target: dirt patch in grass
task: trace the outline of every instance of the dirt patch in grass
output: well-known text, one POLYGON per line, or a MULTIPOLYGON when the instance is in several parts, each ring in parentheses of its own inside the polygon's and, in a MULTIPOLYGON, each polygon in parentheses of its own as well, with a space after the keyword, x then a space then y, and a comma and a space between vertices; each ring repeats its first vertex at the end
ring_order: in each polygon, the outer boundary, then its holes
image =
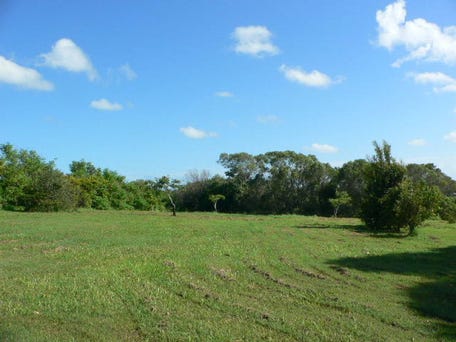
POLYGON ((286 265, 292 268, 293 268, 294 271, 302 275, 312 278, 320 279, 323 280, 327 278, 324 275, 303 269, 297 266, 290 261, 284 257, 280 257, 279 260, 286 265))
POLYGON ((234 275, 230 269, 218 268, 212 267, 211 269, 212 273, 219 277, 220 278, 227 281, 235 281, 235 279, 234 275))
POLYGON ((323 280, 327 278, 326 277, 320 274, 312 273, 314 272, 309 271, 296 267, 294 267, 294 269, 296 272, 309 277, 314 278, 315 278, 323 280))
POLYGON ((171 260, 166 260, 165 259, 164 264, 167 266, 174 269, 175 268, 177 267, 176 263, 171 260))
POLYGON ((188 284, 189 288, 190 288, 202 294, 202 296, 206 299, 211 299, 218 300, 220 297, 215 293, 202 286, 199 285, 192 282, 191 282, 188 284))
POLYGON ((9 240, 0 240, 0 244, 11 244, 16 243, 20 240, 16 239, 11 239, 9 240))
POLYGON ((288 283, 283 280, 282 279, 273 277, 269 272, 260 269, 255 265, 251 265, 250 268, 252 271, 262 276, 266 279, 272 281, 272 282, 285 287, 288 288, 295 288, 297 287, 293 285, 288 283))
POLYGON ((62 246, 58 246, 58 247, 51 249, 43 250, 43 253, 46 254, 53 254, 62 253, 70 250, 70 248, 68 247, 62 246))
POLYGON ((331 266, 329 266, 337 272, 342 275, 348 275, 350 274, 348 269, 347 268, 333 265, 331 266))

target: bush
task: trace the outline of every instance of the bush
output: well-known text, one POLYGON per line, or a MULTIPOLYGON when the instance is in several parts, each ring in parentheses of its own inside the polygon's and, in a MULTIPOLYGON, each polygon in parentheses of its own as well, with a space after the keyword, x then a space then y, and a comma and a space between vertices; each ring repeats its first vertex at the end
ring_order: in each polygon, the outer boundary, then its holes
POLYGON ((370 159, 369 163, 366 167, 365 177, 366 187, 366 196, 363 203, 361 216, 367 227, 376 231, 386 231, 399 232, 401 228, 408 227, 410 233, 413 233, 416 227, 439 210, 439 204, 443 195, 437 187, 428 185, 423 182, 415 182, 405 176, 406 170, 404 166, 394 160, 391 155, 391 147, 385 141, 381 147, 376 143, 374 143, 376 155, 370 159))
POLYGON ((374 144, 376 153, 365 167, 365 171, 364 175, 366 188, 365 189, 365 196, 361 210, 361 218, 369 229, 376 231, 399 231, 400 229, 395 213, 395 207, 400 195, 400 190, 399 186, 403 179, 406 171, 405 167, 394 160, 391 155, 391 146, 384 142, 383 146, 379 146, 375 141, 374 144))
POLYGON ((440 207, 438 213, 441 219, 448 221, 450 223, 456 223, 456 198, 454 197, 443 197, 440 203, 440 207))
POLYGON ((399 186, 399 197, 395 205, 394 213, 397 227, 409 227, 409 234, 413 234, 416 227, 437 212, 438 208, 438 204, 442 195, 440 191, 437 187, 432 187, 421 182, 419 183, 415 183, 410 179, 405 179, 399 186))
POLYGON ((77 205, 77 196, 75 187, 70 182, 67 176, 54 168, 52 164, 48 164, 37 172, 30 186, 26 191, 26 195, 23 196, 24 211, 50 211, 69 210, 74 209, 77 205))

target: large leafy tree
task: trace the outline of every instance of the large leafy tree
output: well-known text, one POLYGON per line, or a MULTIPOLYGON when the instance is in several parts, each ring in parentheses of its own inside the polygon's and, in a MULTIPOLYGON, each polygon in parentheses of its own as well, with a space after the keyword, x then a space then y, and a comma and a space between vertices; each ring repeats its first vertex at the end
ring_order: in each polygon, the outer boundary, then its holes
POLYGON ((406 171, 405 167, 396 161, 391 154, 391 146, 384 141, 382 147, 376 142, 374 142, 375 153, 369 160, 369 162, 365 169, 365 174, 366 192, 362 206, 361 217, 367 227, 373 230, 380 231, 390 230, 393 231, 399 231, 400 227, 397 223, 394 212, 396 202, 399 198, 400 194, 400 190, 399 186, 404 178, 406 171))
POLYGON ((321 163, 314 155, 305 155, 291 151, 275 151, 255 156, 246 153, 226 154, 221 155, 219 161, 227 170, 228 181, 236 195, 234 199, 237 203, 237 211, 271 213, 329 214, 332 210, 328 199, 334 196, 335 189, 332 183, 335 174, 334 170, 330 165, 321 163))
POLYGON ((71 178, 73 183, 80 189, 79 206, 97 209, 133 209, 134 207, 129 202, 129 198, 127 184, 124 177, 116 172, 108 169, 102 169, 95 167, 92 163, 82 160, 80 161, 74 161, 70 164, 71 178))
POLYGON ((366 187, 365 180, 365 168, 368 163, 365 159, 357 159, 357 160, 346 162, 342 167, 337 170, 337 178, 335 181, 338 191, 347 193, 351 199, 349 203, 342 208, 340 215, 351 217, 360 217, 362 204, 365 194, 366 187))
POLYGON ((432 215, 437 213, 439 206, 443 196, 440 191, 436 186, 430 186, 422 182, 414 182, 409 178, 405 178, 399 186, 399 197, 394 208, 394 214, 397 222, 395 226, 402 227, 408 227, 410 234, 414 234, 415 228, 432 215))
POLYGON ((401 228, 408 227, 410 234, 414 232, 415 228, 425 220, 435 213, 437 213, 443 196, 438 188, 427 184, 423 181, 416 182, 411 178, 406 176, 406 168, 392 157, 391 152, 391 146, 384 141, 382 147, 378 143, 374 142, 375 151, 375 155, 369 159, 369 162, 365 169, 365 176, 366 188, 365 197, 362 208, 361 216, 367 227, 376 231, 388 231, 399 232, 401 228))
POLYGON ((47 162, 34 151, 20 150, 15 149, 11 144, 0 145, 0 190, 2 205, 5 209, 32 211, 53 211, 70 209, 76 207, 76 189, 70 182, 67 176, 57 170, 53 162, 47 162))
POLYGON ((263 177, 267 182, 267 190, 264 196, 265 200, 268 204, 268 212, 285 213, 314 214, 321 214, 325 206, 330 206, 328 199, 332 195, 326 191, 334 176, 334 170, 327 164, 320 163, 314 155, 306 155, 290 151, 282 152, 269 152, 259 156, 263 163, 264 172, 263 177))
POLYGON ((351 198, 347 192, 345 191, 336 191, 336 196, 333 198, 329 199, 329 201, 333 207, 334 209, 334 217, 338 216, 339 209, 342 207, 348 206, 351 202, 351 198))
POLYGON ((265 188, 265 183, 263 177, 264 168, 262 162, 258 157, 243 152, 231 154, 222 153, 219 158, 218 162, 228 170, 225 173, 230 184, 230 189, 233 199, 231 207, 233 211, 254 212, 261 211, 262 205, 262 198, 265 188))
POLYGON ((407 176, 415 182, 422 182, 428 185, 434 186, 438 187, 441 192, 446 196, 456 196, 456 181, 442 172, 442 171, 433 164, 429 163, 427 164, 409 164, 406 166, 407 170, 407 176))

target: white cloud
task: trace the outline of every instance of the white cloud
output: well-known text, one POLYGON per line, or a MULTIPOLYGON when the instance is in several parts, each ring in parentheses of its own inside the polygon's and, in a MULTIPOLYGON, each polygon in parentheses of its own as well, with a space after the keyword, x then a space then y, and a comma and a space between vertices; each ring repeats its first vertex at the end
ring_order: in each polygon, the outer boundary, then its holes
POLYGON ((426 140, 420 138, 418 139, 414 139, 408 142, 408 143, 410 146, 421 147, 426 145, 427 144, 426 140))
POLYGON ((109 111, 119 111, 123 109, 122 105, 118 103, 113 103, 106 99, 102 98, 102 99, 91 101, 90 106, 98 110, 109 111))
POLYGON ((202 139, 210 137, 217 137, 217 133, 213 132, 208 132, 189 126, 187 127, 180 128, 180 132, 181 132, 186 136, 193 139, 202 139))
POLYGON ((315 143, 311 145, 311 150, 321 153, 336 153, 340 150, 336 147, 328 144, 323 144, 315 143))
POLYGON ((405 0, 399 0, 389 5, 382 11, 377 11, 376 16, 378 27, 378 44, 386 48, 391 51, 397 46, 402 46, 408 51, 408 55, 399 59, 393 63, 393 67, 399 67, 405 62, 415 60, 422 60, 430 62, 440 62, 448 64, 452 64, 456 63, 456 26, 441 28, 436 24, 427 21, 421 18, 410 20, 406 20, 407 13, 405 0))
POLYGON ((94 80, 99 77, 88 56, 84 53, 82 49, 75 44, 71 39, 64 38, 57 41, 50 52, 45 54, 40 54, 44 61, 43 60, 43 65, 54 68, 61 68, 71 72, 85 72, 90 80, 94 80))
POLYGON ((215 93, 215 96, 222 97, 233 97, 234 95, 234 94, 228 91, 219 91, 215 93))
POLYGON ((429 72, 425 73, 413 74, 412 75, 417 83, 426 84, 430 83, 433 84, 445 84, 452 83, 456 82, 456 80, 453 78, 443 73, 439 72, 429 72))
POLYGON ((257 117, 257 121, 262 124, 267 124, 276 123, 279 121, 279 117, 275 115, 261 115, 257 117))
POLYGON ((44 79, 40 73, 33 69, 21 66, 12 61, 0 56, 0 82, 15 85, 23 88, 34 89, 38 90, 49 91, 54 89, 54 85, 50 82, 44 79))
POLYGON ((133 80, 137 78, 137 73, 132 69, 128 63, 125 64, 119 67, 119 72, 128 80, 133 80))
POLYGON ((438 92, 456 92, 456 79, 450 76, 440 72, 428 72, 424 73, 411 73, 407 75, 413 78, 416 83, 425 85, 430 84, 434 85, 433 91, 438 92))
POLYGON ((453 131, 444 136, 444 140, 449 141, 455 143, 456 143, 456 131, 453 131))
POLYGON ((280 51, 278 47, 273 44, 271 40, 273 34, 264 26, 246 26, 242 27, 236 27, 236 28, 232 35, 233 38, 236 42, 235 51, 238 53, 251 55, 257 57, 270 56, 278 54, 280 51))
POLYGON ((319 71, 315 70, 308 72, 304 71, 299 67, 291 67, 284 65, 280 65, 279 71, 283 73, 286 79, 290 81, 295 82, 310 87, 324 88, 329 86, 335 84, 342 82, 342 79, 333 80, 331 77, 319 71))
POLYGON ((435 91, 440 92, 456 92, 456 82, 449 84, 440 88, 434 89, 435 91))

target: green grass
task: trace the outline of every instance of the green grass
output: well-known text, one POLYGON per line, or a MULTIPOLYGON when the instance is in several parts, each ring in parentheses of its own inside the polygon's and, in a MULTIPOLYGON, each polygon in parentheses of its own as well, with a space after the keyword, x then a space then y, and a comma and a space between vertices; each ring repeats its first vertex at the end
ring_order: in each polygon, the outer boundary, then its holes
POLYGON ((284 341, 432 341, 456 339, 456 226, 430 220, 414 237, 375 236, 362 231, 359 220, 293 216, 256 216, 195 213, 172 215, 141 212, 89 211, 53 214, 0 212, 0 341, 67 341, 78 340, 109 341, 124 340, 177 341, 252 341, 261 340, 284 341))

